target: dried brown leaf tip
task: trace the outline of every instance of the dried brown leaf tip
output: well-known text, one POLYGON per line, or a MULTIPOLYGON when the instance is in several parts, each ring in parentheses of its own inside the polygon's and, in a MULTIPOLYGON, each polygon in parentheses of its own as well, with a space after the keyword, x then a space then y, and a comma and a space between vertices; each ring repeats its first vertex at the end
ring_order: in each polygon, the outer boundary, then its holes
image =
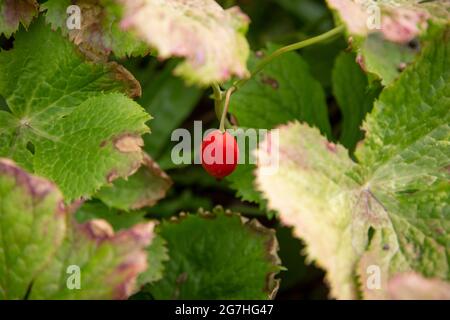
POLYGON ((113 142, 116 149, 121 152, 125 153, 129 153, 138 152, 142 149, 140 148, 143 147, 144 143, 143 139, 138 135, 130 134, 125 134, 114 138, 113 142))
POLYGON ((142 94, 142 89, 140 84, 132 74, 127 69, 115 62, 108 63, 114 75, 115 79, 123 83, 124 83, 126 89, 126 93, 129 97, 134 98, 139 98, 142 94))

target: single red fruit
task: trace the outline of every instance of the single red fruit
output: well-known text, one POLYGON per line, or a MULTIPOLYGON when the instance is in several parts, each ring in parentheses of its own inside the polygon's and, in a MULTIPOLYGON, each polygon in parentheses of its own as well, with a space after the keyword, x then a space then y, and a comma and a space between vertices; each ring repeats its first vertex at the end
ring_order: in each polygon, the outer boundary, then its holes
POLYGON ((231 174, 235 169, 238 163, 239 153, 239 148, 236 140, 232 135, 227 132, 222 132, 219 130, 215 130, 207 135, 204 139, 201 146, 201 159, 203 168, 212 176, 221 179, 231 174))

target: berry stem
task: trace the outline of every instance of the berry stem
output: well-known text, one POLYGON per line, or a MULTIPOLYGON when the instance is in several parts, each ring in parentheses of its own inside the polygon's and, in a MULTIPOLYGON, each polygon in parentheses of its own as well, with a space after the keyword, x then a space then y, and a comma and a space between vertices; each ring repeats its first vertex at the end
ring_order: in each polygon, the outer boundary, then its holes
POLYGON ((226 118, 226 116, 228 112, 229 104, 231 96, 231 95, 234 91, 233 87, 232 87, 226 91, 225 97, 224 108, 223 107, 221 118, 219 130, 222 132, 226 131, 225 130, 226 118))
POLYGON ((226 94, 216 82, 212 86, 213 92, 213 96, 215 104, 215 111, 217 118, 221 120, 221 125, 219 126, 225 128, 222 131, 226 128, 233 128, 233 127, 226 117, 226 115, 228 112, 228 106, 225 107, 226 98, 226 94), (225 117, 224 121, 222 118, 225 117))
POLYGON ((260 72, 275 59, 284 54, 293 51, 330 39, 340 34, 344 31, 344 26, 340 25, 320 35, 298 42, 283 47, 275 51, 261 60, 248 78, 242 79, 235 81, 231 87, 225 92, 221 89, 220 85, 216 83, 212 85, 215 103, 215 111, 218 118, 220 118, 220 131, 224 132, 226 128, 232 127, 226 117, 228 111, 230 99, 232 94, 244 85, 251 79, 260 72))

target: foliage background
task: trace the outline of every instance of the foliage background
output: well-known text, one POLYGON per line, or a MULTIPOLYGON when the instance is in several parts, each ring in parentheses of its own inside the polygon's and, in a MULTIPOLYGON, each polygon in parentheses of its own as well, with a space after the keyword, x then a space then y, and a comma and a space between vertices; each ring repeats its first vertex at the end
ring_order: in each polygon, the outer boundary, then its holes
MULTIPOLYGON (((306 260, 304 244, 293 236, 293 230, 280 224, 276 212, 268 210, 266 200, 253 188, 252 166, 240 166, 233 175, 222 181, 215 180, 198 165, 176 166, 171 161, 171 152, 175 143, 170 141, 171 132, 177 128, 184 128, 192 132, 194 121, 202 120, 204 129, 219 126, 210 88, 190 85, 174 74, 182 59, 161 60, 153 56, 139 57, 125 57, 110 55, 110 59, 125 67, 140 83, 142 94, 136 100, 154 119, 148 122, 152 132, 143 136, 143 148, 163 170, 155 169, 151 160, 143 160, 152 172, 150 177, 143 175, 127 184, 120 179, 116 184, 129 189, 125 196, 116 194, 114 190, 103 188, 77 210, 76 217, 80 223, 98 217, 108 220, 116 230, 128 228, 145 219, 162 220, 163 232, 148 252, 161 259, 151 266, 156 273, 144 273, 138 280, 143 283, 159 279, 162 272, 159 262, 166 262, 167 273, 162 284, 150 290, 147 286, 132 299, 167 298, 167 282, 186 281, 176 277, 163 246, 169 243, 181 251, 188 249, 178 237, 189 237, 202 228, 204 222, 192 216, 187 219, 192 227, 171 232, 170 218, 178 217, 181 212, 214 211, 217 205, 257 220, 264 226, 275 230, 280 249, 278 254, 285 269, 278 275, 282 283, 275 299, 328 299, 330 295, 324 271, 306 260), (130 195, 136 190, 146 189, 150 181, 155 181, 155 189, 163 189, 160 194, 149 194, 145 200, 151 208, 139 208, 128 213, 130 195)), ((243 127, 271 128, 293 120, 300 120, 316 126, 330 142, 339 142, 350 151, 350 157, 357 158, 353 153, 364 134, 359 128, 379 96, 383 86, 389 87, 395 79, 416 57, 422 48, 417 39, 401 45, 380 45, 380 39, 371 37, 363 48, 367 65, 374 73, 364 73, 351 46, 363 41, 357 37, 349 39, 342 34, 328 40, 279 58, 271 63, 258 78, 234 94, 230 106, 230 121, 243 127), (382 80, 376 77, 377 72, 383 73, 382 80), (393 53, 388 56, 383 62, 384 53, 393 53), (375 58, 368 55, 375 52, 375 58)), ((238 4, 251 20, 247 36, 252 53, 249 62, 250 70, 260 58, 282 46, 308 39, 332 29, 338 20, 324 1, 312 0, 224 0, 219 2, 225 9, 238 4)), ((14 39, 1 35, 0 45, 4 53, 14 47, 14 39)), ((231 243, 236 240, 224 233, 214 250, 228 250, 221 241, 231 243)), ((146 130, 139 126, 139 121, 148 120, 136 111, 136 131, 143 134, 146 130)), ((181 293, 193 297, 203 297, 194 284, 188 292, 181 293)), ((316 132, 298 129, 301 133, 321 141, 316 132)), ((236 228, 237 239, 241 228, 237 220, 230 222, 229 229, 236 228)), ((8 111, 7 103, 0 95, 0 110, 8 111)), ((243 275, 236 283, 244 286, 250 275, 243 275)), ((136 87, 120 87, 121 91, 136 93, 136 87)), ((336 145, 326 142, 327 149, 337 153, 336 145)), ((212 233, 204 237, 213 242, 217 240, 212 233)), ((251 230, 261 231, 260 226, 248 225, 251 230)), ((262 272, 255 263, 254 273, 262 272)), ((207 278, 219 276, 205 272, 207 278)), ((243 236, 249 247, 254 244, 243 236)), ((207 293, 212 297, 219 293, 212 291, 207 293)), ((435 32, 431 23, 429 35, 435 32)), ((440 106, 445 119, 444 104, 440 106)), ((35 147, 26 144, 30 152, 35 147)), ((413 194, 416 190, 401 190, 413 194)), ((105 91, 119 89, 107 87, 105 91)), ((446 186, 442 183, 443 196, 446 186)), ((224 231, 217 227, 217 234, 224 231)), ((44 5, 52 2, 40 1, 44 5)), ((241 243, 234 243, 238 249, 241 243)), ((300 145, 296 150, 303 151, 300 145)), ((261 257, 256 253, 255 260, 261 257)))

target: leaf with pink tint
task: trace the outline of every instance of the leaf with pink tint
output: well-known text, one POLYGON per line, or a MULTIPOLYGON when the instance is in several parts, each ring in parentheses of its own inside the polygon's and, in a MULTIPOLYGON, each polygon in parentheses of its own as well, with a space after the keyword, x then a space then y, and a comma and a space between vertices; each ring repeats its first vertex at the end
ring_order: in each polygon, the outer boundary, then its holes
POLYGON ((38 12, 38 4, 36 0, 0 0, 0 35, 3 34, 8 37, 14 33, 19 28, 20 24, 27 27, 38 12))
POLYGON ((426 2, 415 0, 404 0, 400 1, 390 0, 381 1, 367 0, 327 0, 330 8, 336 10, 351 35, 366 37, 369 33, 382 33, 385 39, 389 41, 403 44, 412 40, 418 36, 427 29, 429 20, 447 22, 450 16, 450 3, 445 0, 438 0, 431 2, 426 2))
POLYGON ((203 85, 208 85, 214 82, 224 82, 233 76, 246 77, 248 73, 246 66, 246 62, 249 55, 249 46, 245 38, 245 34, 249 23, 249 18, 236 7, 225 10, 213 0, 170 0, 166 1, 152 0, 120 0, 125 9, 124 18, 121 23, 122 27, 128 30, 133 30, 152 47, 156 49, 159 57, 165 59, 172 57, 186 58, 175 70, 176 74, 183 76, 188 82, 203 85))
POLYGON ((92 220, 79 225, 71 216, 71 207, 65 207, 61 193, 55 185, 44 179, 33 176, 24 171, 10 160, 0 159, 0 237, 2 241, 0 247, 0 299, 125 299, 135 292, 137 276, 146 270, 148 266, 146 248, 152 241, 154 224, 150 222, 136 225, 129 229, 115 233, 109 223, 103 220, 92 220))
POLYGON ((415 273, 405 273, 394 276, 389 282, 388 289, 390 299, 397 300, 450 300, 450 284, 439 279, 434 278, 432 279, 425 278, 419 274, 415 273))

